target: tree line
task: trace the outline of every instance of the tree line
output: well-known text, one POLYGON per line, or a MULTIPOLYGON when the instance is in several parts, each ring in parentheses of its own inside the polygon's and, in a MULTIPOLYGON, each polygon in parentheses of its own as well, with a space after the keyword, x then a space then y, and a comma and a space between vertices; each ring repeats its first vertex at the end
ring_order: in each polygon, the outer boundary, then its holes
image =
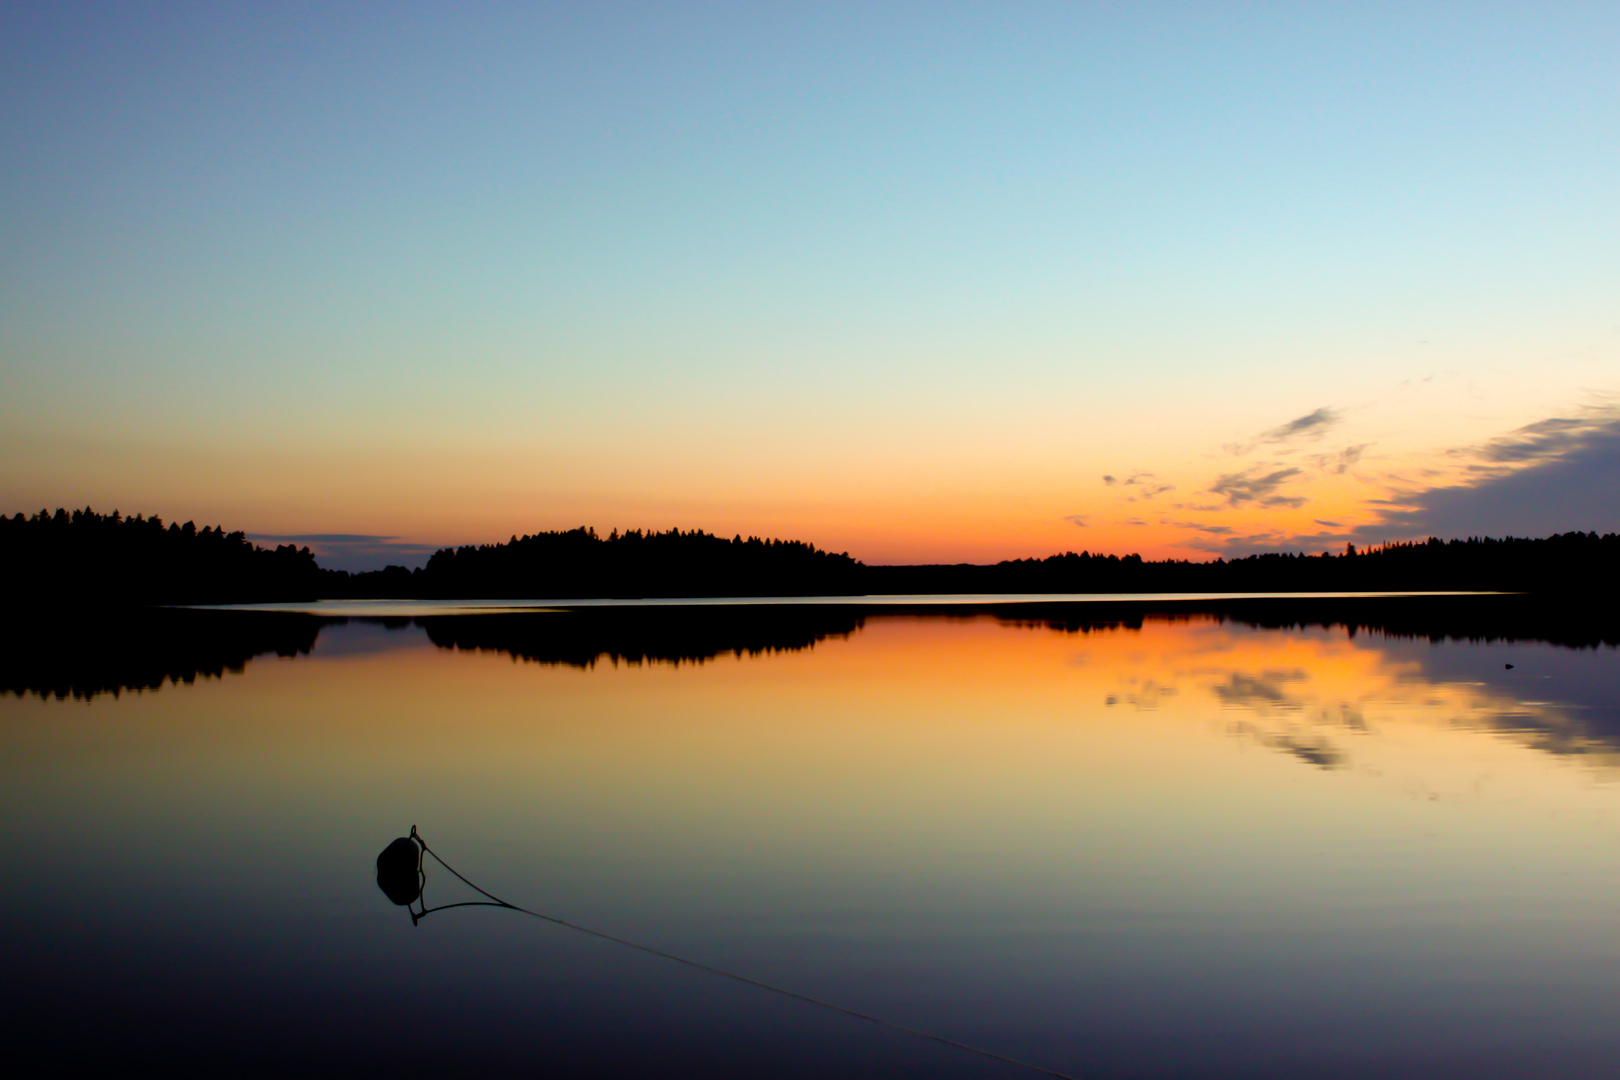
POLYGON ((846 553, 833 554, 801 541, 735 537, 729 540, 700 530, 628 531, 601 536, 591 527, 512 537, 504 543, 448 548, 436 552, 419 571, 397 568, 351 576, 351 590, 358 595, 394 594, 428 598, 597 598, 828 595, 859 593, 866 567, 846 553))
POLYGON ((1267 553, 1232 559, 1146 561, 1138 555, 1119 556, 1069 552, 1044 558, 1009 560, 989 565, 871 567, 868 572, 869 591, 906 593, 1029 592, 1423 591, 1432 590, 1568 591, 1591 590, 1611 591, 1620 585, 1620 534, 1570 532, 1537 539, 1509 537, 1391 542, 1363 549, 1348 544, 1343 552, 1314 555, 1267 553))
POLYGON ((418 571, 395 567, 349 578, 351 595, 429 597, 593 598, 602 597, 1279 591, 1611 591, 1620 585, 1620 535, 1573 531, 1544 538, 1478 538, 1391 543, 1318 555, 1269 553, 1200 562, 1077 552, 988 564, 872 566, 795 541, 723 538, 702 532, 616 532, 604 538, 588 528, 511 538, 507 543, 440 550, 418 571))
POLYGON ((197 528, 194 522, 165 524, 159 516, 100 514, 89 508, 71 511, 60 509, 0 518, 0 564, 6 567, 7 595, 31 603, 65 601, 122 604, 175 604, 313 600, 343 579, 319 567, 311 550, 288 544, 269 549, 251 543, 242 531, 228 532, 219 527, 197 528))
POLYGON ((503 543, 444 548, 415 570, 398 566, 357 574, 323 569, 308 547, 254 545, 243 533, 85 509, 0 517, 0 564, 7 568, 7 594, 26 601, 69 599, 128 604, 302 601, 324 598, 490 598, 543 599, 907 594, 1445 590, 1481 590, 1610 593, 1620 584, 1620 535, 1572 531, 1544 538, 1478 538, 1391 543, 1312 556, 1270 553, 1200 562, 1077 552, 988 564, 873 566, 801 541, 718 536, 701 530, 624 531, 603 536, 589 527, 513 536, 503 543))

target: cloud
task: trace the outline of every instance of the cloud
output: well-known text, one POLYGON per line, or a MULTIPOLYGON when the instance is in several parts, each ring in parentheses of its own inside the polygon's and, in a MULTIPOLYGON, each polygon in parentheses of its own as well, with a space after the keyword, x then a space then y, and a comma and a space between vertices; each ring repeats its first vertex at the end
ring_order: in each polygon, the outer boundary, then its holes
POLYGON ((1585 409, 1575 416, 1549 418, 1474 447, 1453 451, 1451 456, 1470 460, 1463 482, 1405 492, 1377 502, 1383 520, 1352 529, 1352 538, 1360 543, 1428 536, 1543 536, 1565 531, 1620 531, 1620 411, 1610 404, 1585 409))
POLYGON ((1283 445, 1302 440, 1314 440, 1320 438, 1343 418, 1338 410, 1324 406, 1304 415, 1262 432, 1248 442, 1227 444, 1223 449, 1235 456, 1242 456, 1250 453, 1262 445, 1283 445))
POLYGON ((1286 683, 1308 681, 1310 675, 1302 669, 1268 670, 1256 676, 1234 671, 1229 673, 1226 681, 1210 688, 1225 706, 1269 711, 1278 708, 1297 710, 1303 706, 1303 702, 1288 694, 1283 687, 1286 683))
POLYGON ((1207 489, 1210 493, 1225 497, 1230 506, 1240 506, 1250 502, 1265 506, 1302 506, 1306 500, 1275 495, 1276 490, 1286 482, 1302 474, 1302 470, 1292 467, 1277 469, 1267 473, 1261 471, 1263 467, 1253 467, 1239 472, 1223 474, 1207 489))
POLYGON ((1236 558, 1259 552, 1279 551, 1279 547, 1285 536, 1271 531, 1242 536, 1232 535, 1195 537, 1184 542, 1186 547, 1226 558, 1236 558))
POLYGON ((1308 764, 1327 770, 1332 770, 1345 767, 1346 755, 1323 736, 1292 733, 1283 733, 1261 741, 1266 745, 1289 754, 1308 764))
POLYGON ((1321 407, 1305 415, 1262 433, 1260 437, 1260 442, 1271 443, 1282 443, 1301 437, 1319 437, 1340 420, 1340 415, 1336 410, 1326 407, 1321 407))
POLYGON ((256 534, 248 534, 250 539, 283 542, 346 544, 351 543, 372 543, 398 541, 398 537, 368 534, 323 533, 307 534, 256 534))
POLYGON ((276 544, 291 543, 310 546, 323 568, 355 572, 380 569, 387 565, 401 565, 412 568, 422 566, 439 547, 406 542, 395 536, 364 534, 319 533, 315 534, 249 534, 249 539, 262 544, 276 544))
POLYGON ((1344 447, 1336 453, 1312 455, 1310 459, 1320 469, 1326 473, 1341 475, 1347 472, 1350 467, 1359 463, 1366 450, 1373 444, 1363 443, 1344 447))
POLYGON ((1126 501, 1150 500, 1159 495, 1176 489, 1176 485, 1158 482, 1152 472, 1136 472, 1121 480, 1113 475, 1105 475, 1101 478, 1107 486, 1136 487, 1141 489, 1135 494, 1126 501))
POLYGON ((1088 515, 1073 514, 1066 516, 1062 519, 1079 527, 1088 527, 1088 515))
POLYGON ((1341 532, 1324 532, 1303 534, 1272 530, 1245 535, 1219 534, 1195 537, 1184 542, 1186 547, 1229 559, 1241 558, 1256 554, 1291 553, 1313 554, 1326 550, 1341 550, 1348 538, 1348 534, 1341 532))
POLYGON ((1524 426, 1509 434, 1492 440, 1480 447, 1459 452, 1463 454, 1473 453, 1487 462, 1517 464, 1564 456, 1580 449, 1594 432, 1606 427, 1613 428, 1620 418, 1610 415, 1611 410, 1600 410, 1598 414, 1565 418, 1551 418, 1524 426))
POLYGON ((1235 530, 1228 526, 1202 524, 1204 523, 1188 522, 1165 521, 1161 523, 1177 528, 1207 533, 1213 535, 1229 535, 1235 530))

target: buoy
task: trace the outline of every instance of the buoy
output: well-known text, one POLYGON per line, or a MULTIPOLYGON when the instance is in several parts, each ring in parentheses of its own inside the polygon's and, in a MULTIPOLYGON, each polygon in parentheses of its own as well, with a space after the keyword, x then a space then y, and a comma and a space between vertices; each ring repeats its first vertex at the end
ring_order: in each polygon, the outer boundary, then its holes
POLYGON ((414 902, 421 894, 421 852, 416 841, 407 837, 401 837, 390 843, 378 856, 376 862, 378 887, 396 905, 405 906, 414 902))

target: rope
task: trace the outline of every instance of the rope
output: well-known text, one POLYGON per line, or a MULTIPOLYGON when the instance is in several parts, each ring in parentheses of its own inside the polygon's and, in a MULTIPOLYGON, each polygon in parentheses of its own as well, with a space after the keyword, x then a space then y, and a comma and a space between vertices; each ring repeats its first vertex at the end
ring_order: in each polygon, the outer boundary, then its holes
MULTIPOLYGON (((887 1028, 1060 1080, 1079 1080, 1074 1076, 979 1047, 898 1023, 673 954, 623 938, 512 904, 486 891, 458 872, 429 847, 412 825, 410 836, 447 871, 497 906, 537 918, 582 933, 690 967, 887 1028)), ((446 905, 432 910, 443 910, 448 907, 475 906, 471 904, 446 905)))

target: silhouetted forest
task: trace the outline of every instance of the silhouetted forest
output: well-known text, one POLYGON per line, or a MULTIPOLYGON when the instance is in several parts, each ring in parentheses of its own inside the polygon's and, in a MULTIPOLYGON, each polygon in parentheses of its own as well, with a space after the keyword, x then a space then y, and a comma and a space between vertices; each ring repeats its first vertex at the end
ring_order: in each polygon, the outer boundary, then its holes
POLYGON ((419 570, 397 567, 357 574, 321 569, 308 547, 257 548, 240 532, 164 523, 159 519, 60 510, 0 519, 0 559, 8 569, 8 594, 24 601, 80 599, 104 603, 210 603, 358 598, 445 599, 499 598, 538 599, 938 594, 1230 592, 1235 591, 1497 590, 1613 594, 1620 585, 1620 535, 1572 532, 1541 539, 1492 538, 1396 543, 1315 556, 1267 554, 1236 559, 1144 561, 1141 557, 1074 553, 980 565, 870 566, 800 541, 718 536, 700 531, 614 532, 604 538, 589 528, 537 533, 494 544, 441 549, 419 570))
POLYGON ((831 554, 804 542, 735 537, 729 540, 701 531, 615 532, 604 538, 593 529, 581 528, 515 537, 505 543, 439 550, 422 569, 413 572, 397 567, 349 578, 350 596, 433 598, 601 598, 823 595, 847 595, 861 592, 863 565, 846 554, 831 554))
POLYGON ((193 522, 165 525, 161 518, 98 513, 89 509, 0 517, 0 564, 6 567, 7 597, 25 602, 84 601, 106 604, 214 603, 318 599, 345 579, 321 569, 309 549, 286 545, 270 550, 251 544, 242 532, 227 533, 220 527, 197 528, 193 522))
POLYGON ((1324 591, 1406 590, 1613 590, 1620 585, 1620 535, 1572 532, 1541 539, 1481 538, 1392 543, 1359 550, 1350 545, 1344 553, 1316 555, 1262 554, 1237 559, 1197 562, 1176 560, 1145 561, 1136 555, 1121 556, 1066 553, 1042 559, 1011 560, 992 565, 866 567, 866 593, 929 594, 934 593, 1324 591))
POLYGON ((1541 539, 1472 539, 1397 543, 1316 556, 1265 554, 1236 559, 1144 561, 1141 557, 1074 553, 980 565, 867 566, 844 554, 833 555, 801 542, 735 538, 729 541, 703 532, 615 533, 606 538, 584 528, 522 537, 500 544, 440 550, 417 572, 398 568, 347 577, 344 595, 422 598, 600 598, 729 596, 1393 590, 1614 591, 1620 584, 1620 535, 1572 532, 1541 539))

